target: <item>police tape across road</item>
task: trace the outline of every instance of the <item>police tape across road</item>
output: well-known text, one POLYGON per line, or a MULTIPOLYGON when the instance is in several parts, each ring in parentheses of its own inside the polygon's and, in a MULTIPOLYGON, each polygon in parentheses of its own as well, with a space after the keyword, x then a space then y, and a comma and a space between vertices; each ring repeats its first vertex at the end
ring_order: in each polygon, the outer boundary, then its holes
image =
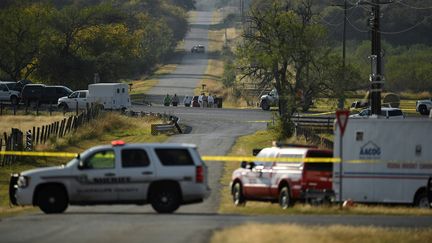
MULTIPOLYGON (((295 162, 316 163, 320 162, 323 163, 338 163, 342 160, 338 157, 332 158, 325 157, 321 158, 268 158, 264 157, 244 156, 201 156, 202 160, 206 161, 235 162, 249 161, 270 162, 274 162, 297 163, 295 162)), ((55 157, 72 158, 77 157, 78 153, 62 152, 46 152, 24 151, 0 151, 0 155, 11 156, 17 156, 40 157, 55 157)), ((378 160, 346 160, 343 162, 350 163, 375 163, 380 161, 378 160)))

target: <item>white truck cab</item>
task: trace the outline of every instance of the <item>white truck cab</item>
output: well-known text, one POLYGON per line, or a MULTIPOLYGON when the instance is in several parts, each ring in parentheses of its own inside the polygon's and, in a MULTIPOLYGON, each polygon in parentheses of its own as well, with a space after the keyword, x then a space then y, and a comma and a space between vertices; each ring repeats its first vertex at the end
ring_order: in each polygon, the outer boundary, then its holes
POLYGON ((143 204, 150 203, 155 210, 160 213, 171 213, 178 209, 180 205, 201 202, 209 196, 210 190, 207 184, 207 168, 198 153, 195 145, 187 144, 127 144, 122 141, 113 141, 111 145, 97 146, 89 149, 79 155, 63 166, 34 169, 12 175, 9 189, 11 203, 15 205, 32 205, 39 206, 44 213, 63 213, 69 205, 118 204, 143 204))
POLYGON ((86 109, 87 107, 88 101, 87 103, 88 90, 78 90, 67 96, 65 96, 58 99, 58 108, 64 110, 75 109, 78 105, 78 109, 86 109))

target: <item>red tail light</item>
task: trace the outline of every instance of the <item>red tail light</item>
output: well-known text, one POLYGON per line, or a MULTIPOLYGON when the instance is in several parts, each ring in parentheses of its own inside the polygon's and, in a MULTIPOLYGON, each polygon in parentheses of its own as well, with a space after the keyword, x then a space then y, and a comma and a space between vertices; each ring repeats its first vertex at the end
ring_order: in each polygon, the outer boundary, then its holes
POLYGON ((203 183, 204 181, 204 170, 202 166, 197 166, 196 169, 196 183, 203 183))

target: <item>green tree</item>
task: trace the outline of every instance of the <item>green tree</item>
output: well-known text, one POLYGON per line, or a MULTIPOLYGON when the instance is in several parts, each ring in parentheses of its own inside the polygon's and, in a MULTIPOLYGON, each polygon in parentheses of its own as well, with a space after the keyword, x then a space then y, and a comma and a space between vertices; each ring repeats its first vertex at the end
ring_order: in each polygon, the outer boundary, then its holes
POLYGON ((33 5, 29 6, 13 6, 0 11, 0 41, 1 45, 0 52, 0 69, 15 81, 26 78, 37 68, 37 59, 40 54, 41 48, 47 34, 45 27, 49 16, 50 9, 42 5, 33 5))
POLYGON ((275 86, 279 94, 279 111, 284 133, 280 137, 286 137, 292 135, 292 128, 291 115, 302 104, 302 97, 298 95, 304 93, 307 88, 306 84, 308 65, 312 64, 314 57, 314 53, 319 52, 325 33, 322 27, 316 24, 311 21, 313 16, 311 9, 312 1, 308 0, 297 1, 281 0, 275 1, 256 1, 251 7, 249 18, 248 26, 243 35, 244 41, 239 47, 237 53, 239 58, 238 63, 244 76, 248 76, 253 78, 262 82, 275 82, 275 86))

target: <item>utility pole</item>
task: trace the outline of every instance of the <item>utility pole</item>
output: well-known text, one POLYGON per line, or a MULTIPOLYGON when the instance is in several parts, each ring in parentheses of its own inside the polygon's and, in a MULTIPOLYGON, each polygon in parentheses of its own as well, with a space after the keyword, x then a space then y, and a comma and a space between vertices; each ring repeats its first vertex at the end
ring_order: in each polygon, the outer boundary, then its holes
MULTIPOLYGON (((342 67, 343 77, 342 75, 343 81, 344 84, 346 81, 346 30, 347 12, 347 0, 344 0, 344 13, 343 32, 343 51, 342 56, 343 62, 342 67)), ((344 107, 345 97, 345 93, 344 95, 345 90, 343 90, 342 93, 342 97, 339 98, 339 102, 338 107, 339 109, 343 109, 344 107)))
POLYGON ((380 22, 380 0, 373 0, 371 4, 372 6, 372 11, 370 20, 371 28, 371 36, 372 40, 371 53, 371 63, 370 86, 370 97, 371 111, 373 115, 381 115, 381 97, 382 85, 384 81, 384 77, 382 73, 382 58, 381 45, 380 22))

